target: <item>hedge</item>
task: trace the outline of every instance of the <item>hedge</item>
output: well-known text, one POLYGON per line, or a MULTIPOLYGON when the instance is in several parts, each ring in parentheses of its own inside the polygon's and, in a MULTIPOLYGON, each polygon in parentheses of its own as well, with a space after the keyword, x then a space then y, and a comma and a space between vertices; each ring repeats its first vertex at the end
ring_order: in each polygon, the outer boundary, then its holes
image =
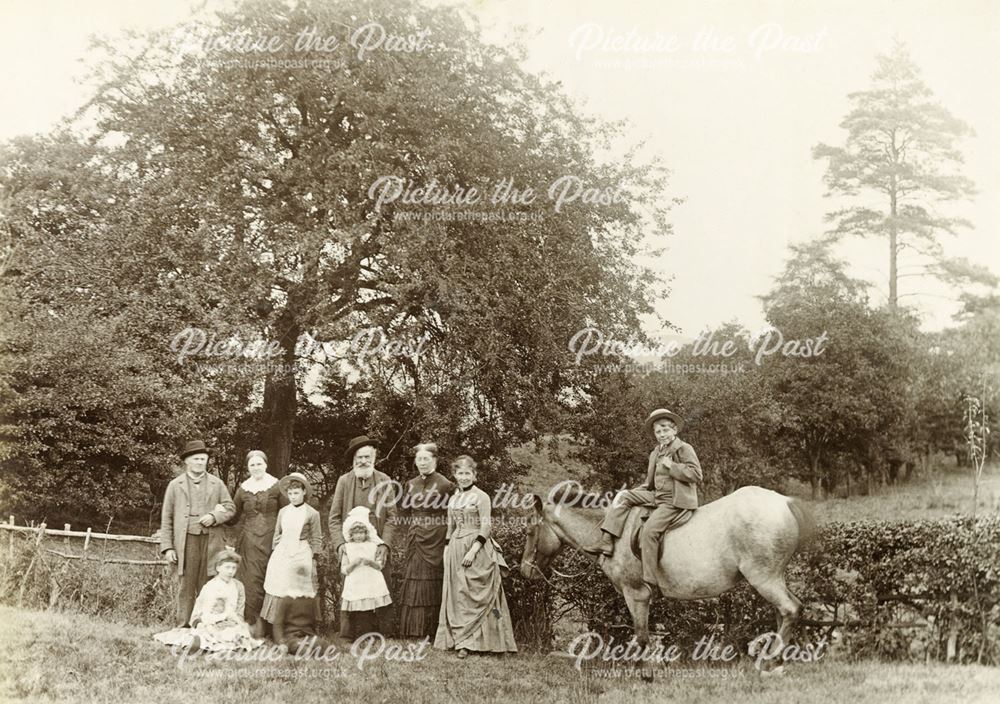
MULTIPOLYGON (((796 635, 802 643, 812 643, 821 633, 830 636, 837 652, 848 657, 914 661, 947 660, 1000 664, 1000 516, 972 519, 967 517, 909 522, 859 522, 823 524, 813 545, 794 558, 787 573, 789 587, 805 603, 804 624, 796 635)), ((26 580, 24 575, 35 553, 33 539, 17 537, 12 548, 0 550, 0 602, 38 608, 63 608, 126 622, 169 625, 177 586, 164 569, 63 561, 50 555, 36 562, 26 580)), ((551 577, 549 582, 524 580, 515 568, 503 581, 518 643, 526 650, 551 648, 559 615, 572 612, 607 639, 631 638, 631 619, 624 602, 601 571, 576 551, 569 550, 555 562, 558 569, 574 578, 551 577)), ((650 629, 666 641, 686 649, 711 632, 719 645, 732 644, 744 653, 750 640, 775 628, 774 610, 745 583, 721 597, 689 603, 656 598, 651 610, 650 629)), ((511 566, 516 568, 524 543, 526 517, 512 514, 497 517, 494 534, 511 566)), ((328 550, 319 560, 326 626, 333 629, 339 615, 339 582, 328 550)), ((387 576, 391 592, 398 593, 404 557, 397 546, 387 576)))
MULTIPOLYGON (((849 657, 923 661, 946 660, 1000 664, 1000 516, 975 519, 965 517, 907 522, 857 522, 824 524, 812 546, 794 558, 787 573, 788 586, 804 603, 803 621, 826 625, 803 625, 797 630, 800 643, 813 642, 822 632, 832 637, 838 652, 849 657)), ((745 652, 751 639, 775 629, 774 609, 745 583, 718 598, 692 602, 656 599, 651 609, 650 628, 668 641, 686 649, 708 633, 716 633, 716 642, 733 645, 745 652)), ((560 562, 560 571, 585 572, 574 580, 553 579, 553 599, 575 605, 592 629, 607 637, 629 637, 631 620, 624 601, 598 569, 586 570, 587 560, 573 552, 560 562)))

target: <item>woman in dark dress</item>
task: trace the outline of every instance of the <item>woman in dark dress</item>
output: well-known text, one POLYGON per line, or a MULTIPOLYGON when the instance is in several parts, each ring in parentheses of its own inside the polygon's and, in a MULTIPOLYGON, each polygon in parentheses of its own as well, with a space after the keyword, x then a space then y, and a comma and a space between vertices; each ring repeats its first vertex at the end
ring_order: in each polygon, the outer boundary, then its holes
POLYGON ((455 487, 453 483, 437 472, 437 446, 431 442, 415 446, 415 465, 419 474, 407 482, 400 506, 403 523, 408 526, 405 547, 402 588, 400 593, 399 632, 400 637, 433 637, 436 632, 441 603, 443 572, 442 560, 447 529, 447 502, 455 487))
POLYGON ((250 477, 239 486, 234 496, 236 512, 233 521, 242 520, 237 550, 242 557, 237 577, 244 585, 246 597, 244 618, 253 627, 254 637, 261 638, 265 632, 265 623, 259 619, 260 612, 264 597, 263 583, 270 555, 278 510, 288 502, 279 491, 277 478, 267 472, 267 459, 265 454, 257 449, 247 454, 247 466, 250 477))

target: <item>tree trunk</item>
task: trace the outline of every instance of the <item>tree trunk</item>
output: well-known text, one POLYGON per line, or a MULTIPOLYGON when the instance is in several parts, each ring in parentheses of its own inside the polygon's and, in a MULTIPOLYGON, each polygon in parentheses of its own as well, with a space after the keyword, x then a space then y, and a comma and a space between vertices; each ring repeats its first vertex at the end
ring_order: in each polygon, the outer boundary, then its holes
POLYGON ((811 487, 811 499, 814 501, 821 499, 821 487, 819 471, 819 463, 820 457, 818 451, 810 455, 810 472, 809 479, 811 487))
MULTIPOLYGON (((897 282, 897 261, 898 251, 897 214, 898 203, 897 182, 896 176, 892 174, 890 184, 890 212, 889 235, 890 249, 889 272, 889 288, 888 303, 890 310, 895 310, 897 306, 898 295, 897 282)), ((893 134, 892 143, 893 161, 898 163, 899 157, 895 134, 893 134)))
POLYGON ((295 347, 299 334, 298 326, 286 323, 290 315, 282 315, 286 324, 280 342, 283 354, 277 367, 268 374, 265 382, 263 404, 263 433, 262 444, 268 459, 268 472, 277 477, 281 477, 287 474, 290 461, 297 405, 297 387, 295 375, 295 347))
MULTIPOLYGON (((898 238, 894 222, 890 227, 889 239, 890 243, 889 278, 889 292, 888 303, 891 310, 897 307, 898 292, 897 287, 897 274, 898 238)), ((893 202, 892 206, 893 214, 895 218, 895 197, 893 197, 893 202)))
POLYGON ((284 371, 277 371, 268 375, 265 384, 263 406, 264 423, 262 444, 268 459, 268 472, 277 477, 283 477, 287 472, 290 461, 297 401, 297 392, 294 376, 284 371))

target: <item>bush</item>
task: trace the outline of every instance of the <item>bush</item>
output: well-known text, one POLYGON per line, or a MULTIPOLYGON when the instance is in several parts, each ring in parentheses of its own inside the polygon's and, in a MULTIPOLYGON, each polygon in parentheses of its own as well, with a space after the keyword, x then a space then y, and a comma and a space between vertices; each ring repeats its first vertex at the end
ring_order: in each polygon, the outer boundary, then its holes
MULTIPOLYGON (((947 659, 949 637, 954 639, 956 661, 1000 664, 1000 517, 975 519, 963 518, 909 522, 858 522, 823 525, 813 547, 794 558, 787 573, 788 586, 804 603, 804 620, 828 625, 802 625, 797 636, 804 642, 814 642, 820 631, 841 639, 841 651, 849 656, 899 660, 947 659)), ((748 643, 756 636, 776 629, 774 609, 745 583, 718 598, 691 602, 657 599, 651 608, 650 629, 681 648, 690 648, 707 633, 715 633, 717 642, 731 644, 745 652, 748 643)), ((557 597, 575 605, 593 630, 606 637, 631 638, 631 618, 622 598, 598 569, 585 570, 586 558, 571 553, 559 569, 585 573, 573 581, 555 580, 557 597)))
MULTIPOLYGON (((172 623, 177 591, 176 577, 162 566, 131 565, 82 560, 69 560, 46 552, 46 548, 69 552, 49 537, 36 547, 34 534, 7 534, 5 541, 12 541, 0 551, 0 603, 39 609, 50 608, 77 612, 106 619, 141 625, 172 623)), ((136 559, 156 559, 155 546, 127 546, 115 544, 113 557, 120 557, 131 549, 136 559)), ((99 547, 91 547, 91 555, 99 556, 103 550, 99 547)))
MULTIPOLYGON (((801 642, 814 643, 821 632, 840 642, 837 651, 849 657, 923 661, 948 659, 950 640, 956 661, 1000 664, 1000 516, 975 519, 959 517, 934 521, 833 523, 822 526, 812 547, 794 558, 787 573, 789 588, 805 603, 804 623, 797 635, 801 642)), ((34 608, 61 608, 128 623, 170 624, 177 587, 173 574, 163 568, 64 560, 35 549, 34 537, 17 534, 8 549, 0 549, 0 602, 34 608)), ((569 550, 556 561, 556 568, 574 578, 552 577, 549 582, 525 580, 516 569, 524 544, 526 517, 511 511, 497 516, 493 532, 512 571, 503 582, 518 645, 529 651, 551 648, 556 621, 571 608, 606 639, 626 640, 632 636, 632 622, 624 601, 601 571, 579 553, 569 550)), ((688 652, 703 636, 714 633, 716 643, 733 645, 744 653, 752 638, 775 629, 774 609, 745 583, 718 598, 690 602, 656 599, 650 612, 650 630, 688 652)), ((340 580, 336 562, 328 549, 319 558, 321 595, 326 626, 333 628, 338 621, 340 580)), ((401 546, 396 546, 387 576, 391 592, 398 595, 404 561, 401 546)), ((131 550, 152 553, 146 546, 131 546, 131 550)))

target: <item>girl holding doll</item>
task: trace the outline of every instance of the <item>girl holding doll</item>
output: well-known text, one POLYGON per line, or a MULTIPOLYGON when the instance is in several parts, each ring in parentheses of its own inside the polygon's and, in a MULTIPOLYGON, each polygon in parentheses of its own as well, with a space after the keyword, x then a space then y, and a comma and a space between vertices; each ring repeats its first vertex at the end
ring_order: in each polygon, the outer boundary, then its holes
POLYGON ((251 650, 261 645, 263 641, 252 638, 249 626, 244 619, 245 595, 243 584, 235 577, 241 558, 233 549, 227 547, 213 556, 212 563, 216 574, 201 590, 195 602, 191 617, 192 628, 176 628, 164 633, 155 634, 154 639, 164 644, 185 646, 190 653, 201 649, 212 652, 240 650, 251 650))
POLYGON ((378 630, 375 609, 391 603, 391 597, 382 571, 384 563, 376 559, 377 546, 383 544, 369 518, 370 509, 364 506, 357 506, 348 513, 343 525, 343 535, 346 540, 344 554, 341 561, 341 571, 344 576, 341 600, 341 617, 347 624, 346 635, 352 641, 360 636, 378 630))

